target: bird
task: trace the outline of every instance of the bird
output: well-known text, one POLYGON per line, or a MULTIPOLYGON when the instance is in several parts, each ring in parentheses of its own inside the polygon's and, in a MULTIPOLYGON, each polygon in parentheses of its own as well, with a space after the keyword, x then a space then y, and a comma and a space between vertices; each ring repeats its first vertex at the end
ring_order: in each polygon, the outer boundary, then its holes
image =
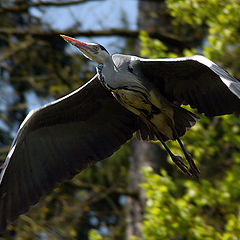
POLYGON ((103 46, 97 43, 84 43, 72 37, 61 35, 64 40, 78 48, 84 56, 98 64, 96 68, 97 73, 85 84, 71 93, 61 98, 30 112, 21 125, 14 139, 7 156, 0 168, 0 232, 5 231, 8 224, 17 219, 19 215, 27 211, 31 205, 36 204, 41 197, 66 179, 70 179, 84 169, 110 156, 136 133, 136 137, 141 140, 152 141, 159 140, 163 145, 173 161, 186 175, 198 177, 200 172, 191 155, 186 150, 180 139, 199 119, 197 115, 185 109, 183 105, 188 105, 209 117, 235 113, 240 113, 240 82, 216 64, 204 56, 196 55, 189 57, 150 59, 130 55, 116 54, 111 55, 103 46), (177 140, 187 161, 184 163, 183 157, 173 154, 167 145, 167 140, 177 140))

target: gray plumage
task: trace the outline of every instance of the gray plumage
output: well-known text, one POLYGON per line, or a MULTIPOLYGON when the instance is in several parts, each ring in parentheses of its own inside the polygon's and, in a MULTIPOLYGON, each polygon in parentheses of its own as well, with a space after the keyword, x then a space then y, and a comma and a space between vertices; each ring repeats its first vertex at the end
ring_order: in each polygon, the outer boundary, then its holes
POLYGON ((203 56, 195 56, 184 58, 162 59, 145 59, 133 56, 117 54, 110 56, 103 46, 96 44, 87 44, 66 36, 61 36, 67 41, 79 48, 85 56, 98 63, 97 75, 82 87, 62 98, 29 113, 19 129, 0 173, 0 231, 5 230, 7 224, 13 221, 22 213, 26 212, 30 206, 39 201, 40 197, 65 179, 69 179, 87 167, 109 156, 124 143, 131 138, 134 132, 138 131, 138 137, 145 140, 156 139, 160 140, 174 161, 183 172, 197 176, 199 172, 194 162, 183 146, 179 138, 190 128, 195 124, 199 117, 181 107, 182 104, 187 104, 208 116, 214 116, 240 112, 240 83, 221 68, 203 56), (165 142, 174 139, 178 141, 190 166, 190 172, 180 156, 174 155, 167 146, 165 142))

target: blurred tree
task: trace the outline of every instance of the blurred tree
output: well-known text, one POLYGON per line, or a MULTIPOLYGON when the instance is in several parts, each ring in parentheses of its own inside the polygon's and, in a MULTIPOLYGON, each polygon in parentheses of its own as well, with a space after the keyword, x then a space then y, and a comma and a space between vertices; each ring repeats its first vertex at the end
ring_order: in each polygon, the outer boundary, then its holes
MULTIPOLYGON (((143 182, 143 176, 141 172, 141 168, 145 166, 152 166, 155 172, 159 172, 160 167, 166 166, 166 155, 165 151, 161 149, 159 145, 153 143, 141 142, 133 140, 131 145, 132 153, 129 159, 130 163, 129 174, 129 184, 128 188, 130 191, 137 190, 138 194, 138 198, 133 198, 129 197, 127 198, 126 213, 127 213, 126 218, 127 222, 126 231, 126 240, 130 240, 133 235, 138 237, 142 237, 141 225, 143 220, 143 216, 145 207, 145 196, 144 192, 142 188, 139 189, 139 184, 143 182)), ((164 1, 139 1, 138 12, 138 27, 140 30, 144 30, 148 32, 160 32, 165 35, 171 35, 171 29, 170 16, 166 11, 166 7, 164 1)), ((136 54, 139 55, 140 51, 140 47, 139 40, 135 47, 136 54)), ((165 39, 164 42, 170 46, 172 42, 165 39)))

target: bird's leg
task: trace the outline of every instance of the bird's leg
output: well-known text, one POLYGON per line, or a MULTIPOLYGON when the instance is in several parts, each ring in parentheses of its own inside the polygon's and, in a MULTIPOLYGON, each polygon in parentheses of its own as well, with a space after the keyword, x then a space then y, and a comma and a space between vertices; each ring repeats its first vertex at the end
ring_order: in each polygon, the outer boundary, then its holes
POLYGON ((174 155, 163 140, 162 141, 161 135, 160 137, 158 133, 156 133, 158 139, 159 139, 166 150, 175 164, 185 173, 190 176, 192 176, 192 174, 188 171, 188 167, 183 161, 182 157, 177 155, 174 155))
POLYGON ((139 116, 142 118, 149 128, 152 128, 157 137, 160 141, 170 156, 172 160, 182 171, 184 173, 190 176, 192 176, 192 175, 188 170, 188 168, 186 164, 184 164, 182 157, 177 155, 174 155, 168 147, 162 138, 161 135, 155 125, 150 122, 143 114, 139 116))
POLYGON ((193 175, 198 178, 198 174, 200 174, 200 172, 192 158, 191 154, 188 153, 185 148, 182 142, 181 142, 180 138, 177 138, 177 140, 183 152, 185 157, 189 164, 193 172, 193 175))

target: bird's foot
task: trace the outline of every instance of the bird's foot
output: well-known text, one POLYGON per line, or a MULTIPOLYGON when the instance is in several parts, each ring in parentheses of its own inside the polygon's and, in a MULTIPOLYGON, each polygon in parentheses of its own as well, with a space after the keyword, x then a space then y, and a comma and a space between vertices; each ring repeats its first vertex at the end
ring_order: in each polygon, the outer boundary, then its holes
POLYGON ((189 172, 188 167, 186 164, 184 164, 182 157, 177 155, 172 155, 171 157, 173 161, 181 170, 181 171, 189 176, 191 176, 193 175, 189 172))
POLYGON ((197 167, 193 159, 192 158, 191 154, 187 153, 185 155, 186 159, 188 162, 192 171, 193 175, 197 178, 198 178, 198 176, 200 173, 200 171, 197 167))
POLYGON ((192 174, 194 174, 192 175, 198 179, 198 174, 199 176, 200 172, 192 158, 191 154, 188 153, 185 148, 183 144, 180 139, 181 138, 177 138, 177 140, 179 144, 183 151, 184 155, 190 166, 192 174))

